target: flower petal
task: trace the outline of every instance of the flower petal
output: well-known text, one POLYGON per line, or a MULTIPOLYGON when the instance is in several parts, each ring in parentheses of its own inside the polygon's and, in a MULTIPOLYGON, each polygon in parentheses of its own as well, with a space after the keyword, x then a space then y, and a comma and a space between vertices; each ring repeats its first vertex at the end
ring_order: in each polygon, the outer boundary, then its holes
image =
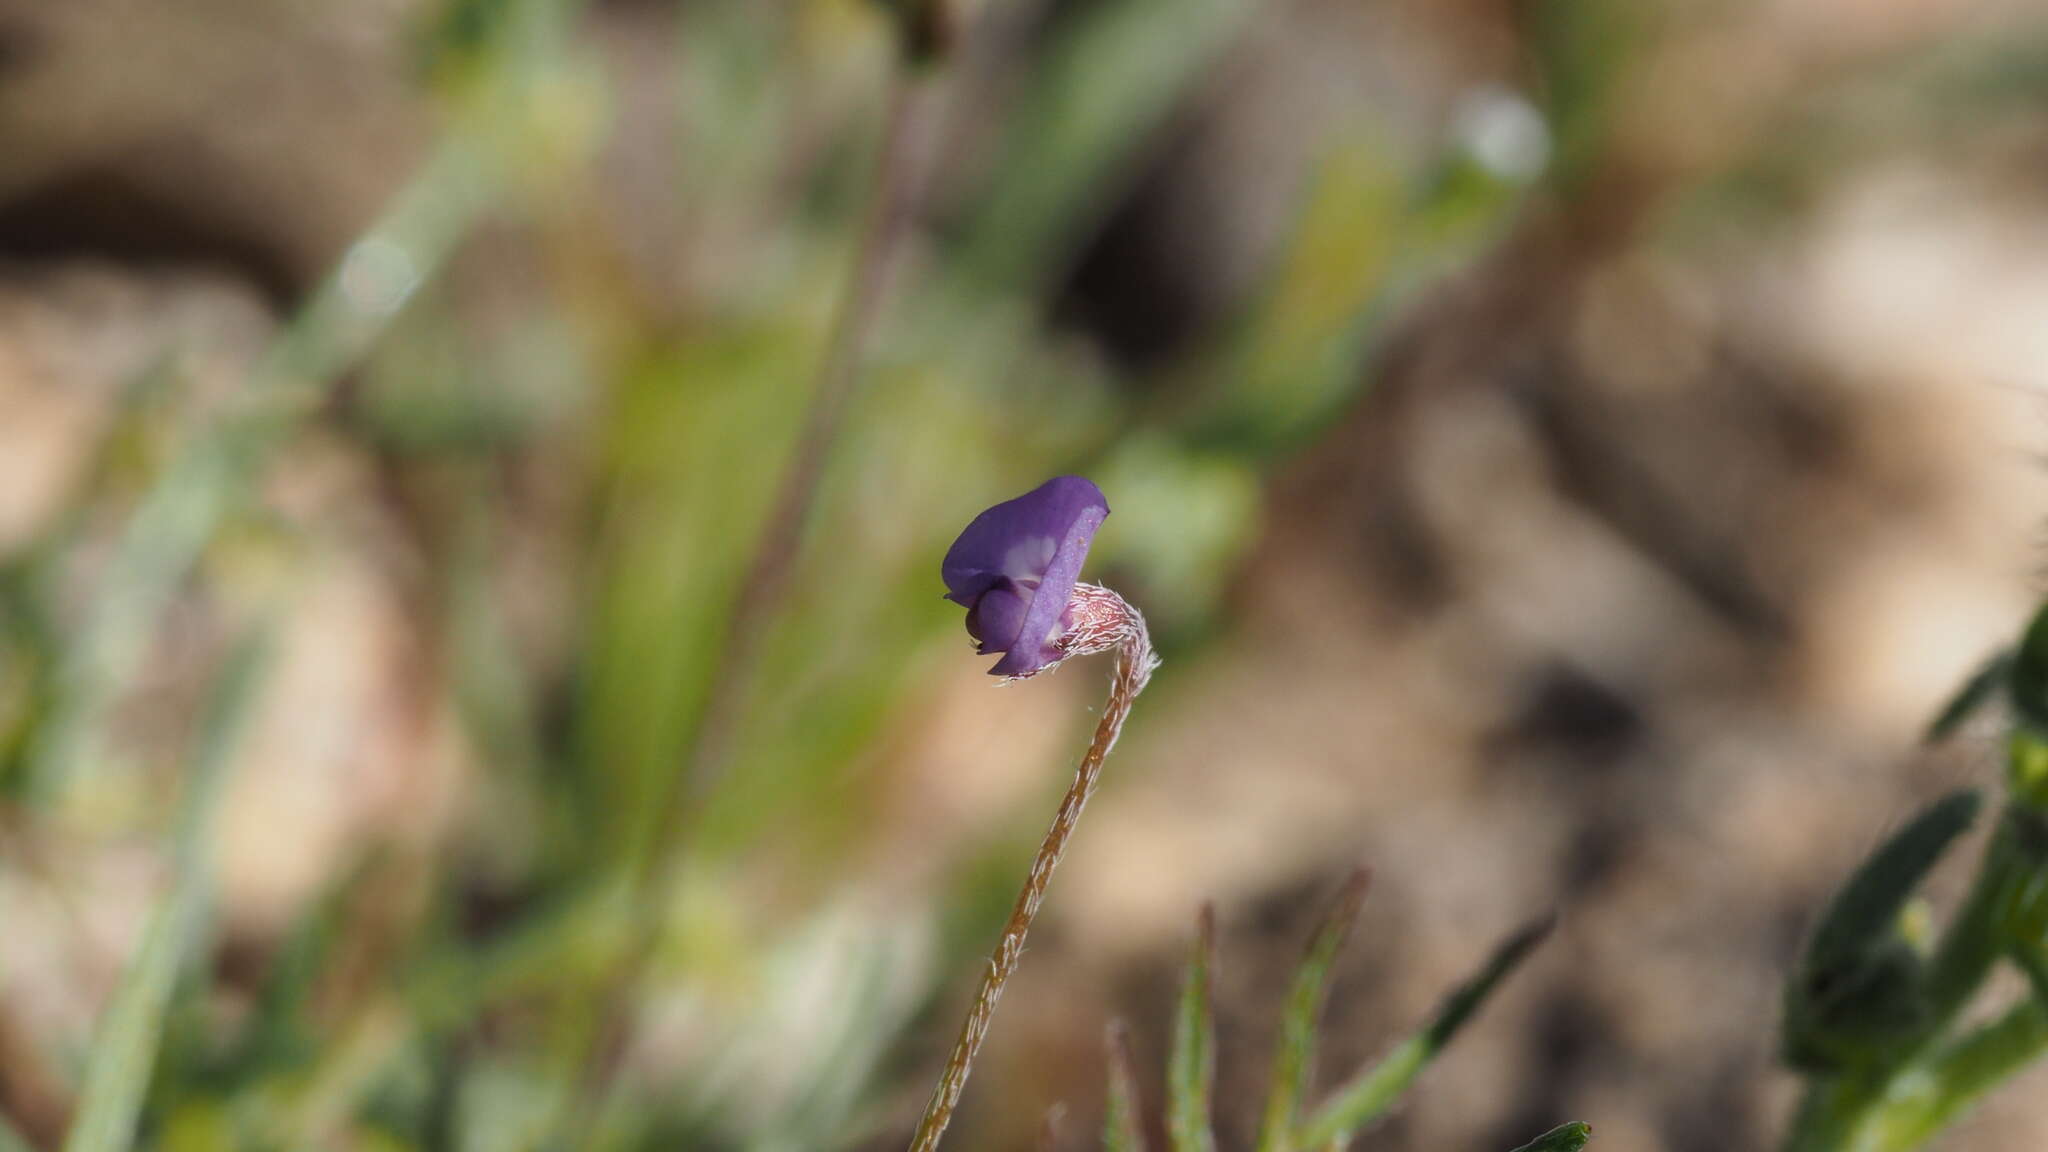
MULTIPOLYGON (((1025 587, 1040 581, 1055 563, 1075 526, 1092 512, 1092 525, 1098 525, 1109 510, 1101 491, 1092 482, 1077 476, 1056 477, 1023 496, 995 505, 978 515, 953 543, 941 566, 948 597, 964 605, 1005 577, 1025 587)), ((1084 555, 1092 526, 1080 542, 1084 555)))
POLYGON ((1008 581, 1002 581, 979 596, 969 608, 966 623, 968 632, 979 644, 979 651, 983 653, 1006 651, 1014 647, 1022 631, 1031 594, 1008 581))
POLYGON ((1092 540, 1106 514, 1106 507, 1085 507, 1060 542, 1024 614, 1019 634, 1004 658, 991 671, 1000 675, 1021 675, 1058 660, 1059 654, 1053 645, 1060 633, 1070 598, 1092 540))

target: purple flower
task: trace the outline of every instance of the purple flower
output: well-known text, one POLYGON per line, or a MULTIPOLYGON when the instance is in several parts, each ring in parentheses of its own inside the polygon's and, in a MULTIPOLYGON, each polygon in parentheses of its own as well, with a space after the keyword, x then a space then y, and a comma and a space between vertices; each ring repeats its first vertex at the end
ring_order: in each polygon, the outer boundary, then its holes
POLYGON ((1026 494, 986 509, 973 520, 954 543, 942 563, 942 577, 949 590, 945 597, 967 608, 967 628, 982 653, 1002 652, 1004 657, 989 671, 996 676, 1028 676, 1058 662, 1065 654, 1055 643, 1070 625, 1069 602, 1092 538, 1110 510, 1100 490, 1084 477, 1066 476, 1053 479, 1026 494))

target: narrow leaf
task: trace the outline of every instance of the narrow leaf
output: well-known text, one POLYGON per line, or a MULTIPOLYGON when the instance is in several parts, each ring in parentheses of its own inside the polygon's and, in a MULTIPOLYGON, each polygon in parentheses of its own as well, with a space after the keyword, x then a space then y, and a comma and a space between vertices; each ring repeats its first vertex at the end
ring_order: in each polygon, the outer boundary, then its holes
POLYGON ((1947 702, 1929 725, 1925 737, 1927 743, 1939 743, 1952 735, 1996 695, 1999 689, 2005 686, 2013 665, 2013 653, 2008 650, 2000 650, 1987 659, 1963 684, 1947 702))
POLYGON ((1856 871, 1825 910, 1803 962, 1809 971, 1831 969, 1861 957, 1876 943, 1892 938, 1901 910, 1916 887, 1937 862, 1951 843, 1972 825, 1981 805, 1977 792, 1964 790, 1952 793, 1935 802, 1884 843, 1856 871))
POLYGON ((2034 1000, 2044 1008, 2048 1008, 2048 956, 2037 942, 2029 941, 2018 941, 2011 948, 2010 953, 2015 966, 2019 968, 2033 994, 2034 1000))
POLYGON ((1103 1144, 1104 1152, 1146 1152, 1146 1142, 1140 1120, 1140 1102, 1135 1065, 1128 1028, 1121 1019, 1109 1023, 1106 1038, 1108 1077, 1107 1101, 1103 1144))
POLYGON ((64 1147, 66 1152, 122 1152, 131 1147, 158 1049, 166 1010, 182 963, 200 935, 209 900, 212 830, 233 755, 263 662, 263 644, 245 640, 231 656, 216 691, 188 779, 172 847, 172 889, 153 916, 138 953, 114 995, 89 1056, 79 1109, 64 1147))
POLYGON ((1999 916, 2004 906, 2004 872, 1991 863, 2011 853, 2005 828, 1987 850, 1986 872, 1949 928, 1929 968, 1899 930, 1900 915, 1919 883, 1976 817, 1981 803, 1976 793, 1962 790, 1935 802, 1877 848, 1830 901, 1798 966, 1786 982, 1781 1051, 1789 1064, 1806 1071, 1831 1071, 1895 1047, 1908 1046, 1930 1029, 1967 995, 2000 951, 1999 916))
POLYGON ((2020 719, 2037 732, 2048 732, 2048 605, 2044 605, 2030 622, 2012 658, 2009 674, 2005 679, 2011 702, 2020 719))
POLYGON ((1555 921, 1548 917, 1523 927, 1498 946, 1481 972, 1454 991, 1445 1001, 1429 1024, 1377 1063, 1355 1076, 1306 1124, 1294 1141, 1295 1146, 1313 1148, 1344 1147, 1353 1133, 1382 1116, 1467 1021, 1503 979, 1519 965, 1550 932, 1555 921))
POLYGON ((1578 1152, 1586 1146, 1590 1139, 1591 1126, 1582 1122, 1572 1122, 1558 1127, 1544 1134, 1533 1141, 1518 1148, 1513 1152, 1578 1152))
POLYGON ((1212 1012, 1212 988, 1215 947, 1214 906, 1204 905, 1198 918, 1197 934, 1181 992, 1168 1076, 1170 1138, 1174 1152, 1214 1152, 1210 1099, 1214 1075, 1215 1045, 1212 1012))
POLYGON ((1357 919, 1369 886, 1369 873, 1363 868, 1356 870, 1341 891, 1326 920, 1311 941, 1294 978, 1284 1012, 1276 1048, 1272 1078, 1259 1143, 1260 1152, 1289 1152, 1292 1135, 1299 1124, 1300 1105, 1312 1078, 1317 1025, 1327 996, 1329 978, 1334 962, 1357 919))

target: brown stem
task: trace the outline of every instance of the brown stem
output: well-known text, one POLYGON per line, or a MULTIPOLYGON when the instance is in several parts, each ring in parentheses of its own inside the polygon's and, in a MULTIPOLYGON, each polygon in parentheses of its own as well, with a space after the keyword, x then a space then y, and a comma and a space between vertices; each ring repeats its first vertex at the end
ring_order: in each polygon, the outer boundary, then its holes
POLYGON ((935 1152, 951 1119, 1006 983, 1019 965, 1025 939, 1043 901, 1047 887, 1086 804, 1098 784, 1105 759, 1116 742, 1132 706, 1157 663, 1141 615, 1106 590, 1083 585, 1076 588, 1076 598, 1114 597, 1128 620, 1116 641, 1117 661, 1111 691, 1089 747, 1035 857, 999 941, 990 956, 978 990, 955 1045, 926 1108, 911 1145, 912 1152, 935 1152))

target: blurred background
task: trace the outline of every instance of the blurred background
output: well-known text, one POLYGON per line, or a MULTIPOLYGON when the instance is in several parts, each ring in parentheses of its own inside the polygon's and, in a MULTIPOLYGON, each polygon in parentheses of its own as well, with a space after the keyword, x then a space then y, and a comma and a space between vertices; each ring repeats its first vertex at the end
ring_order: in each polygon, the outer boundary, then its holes
MULTIPOLYGON (((1778 984, 1825 894, 1917 800, 1995 775, 1989 735, 1923 752, 1926 718, 2026 613, 2038 590, 2048 362, 2048 12, 2027 0, 975 0, 897 54, 894 9, 868 0, 0 0, 0 1115, 32 1149, 60 1145, 130 962, 176 937, 138 1144, 161 1149, 890 1149, 904 1143, 1106 685, 1102 660, 997 691, 939 590, 937 559, 974 512, 1064 471, 1095 478, 1113 505, 1089 570, 1146 610, 1165 663, 1132 719, 998 1017, 949 1147, 1030 1148, 1048 1106, 1068 1105, 1063 1148, 1093 1146, 1109 1018, 1130 1019, 1155 1127, 1175 975, 1200 902, 1215 901, 1221 930, 1219 1125, 1227 1149, 1252 1139, 1287 971, 1338 881, 1362 862, 1377 881, 1334 988, 1322 1082, 1386 1049, 1513 924, 1555 907, 1561 926, 1372 1140, 1374 1149, 1494 1150, 1581 1118, 1616 1152, 1769 1147, 1797 1090, 1775 1061, 1778 984)), ((1996 1094, 1945 1145, 1989 1152, 2040 1148, 2047 1073, 1996 1094)))

